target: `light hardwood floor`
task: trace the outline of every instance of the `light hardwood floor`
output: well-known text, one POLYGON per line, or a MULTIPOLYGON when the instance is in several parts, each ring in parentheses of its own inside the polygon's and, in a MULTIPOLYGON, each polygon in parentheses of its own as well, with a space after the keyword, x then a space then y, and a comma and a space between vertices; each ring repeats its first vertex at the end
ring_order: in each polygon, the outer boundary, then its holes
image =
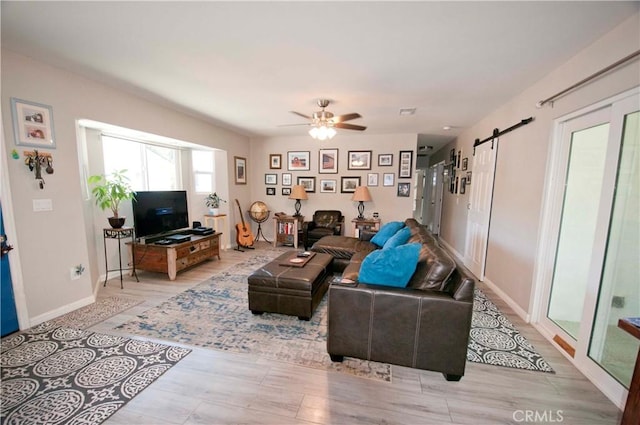
MULTIPOLYGON (((446 382, 440 373, 393 366, 393 381, 387 383, 273 361, 251 355, 231 353, 193 347, 193 352, 171 369, 104 423, 109 425, 124 424, 387 424, 482 424, 549 423, 606 425, 619 423, 622 413, 531 326, 525 323, 503 302, 481 283, 481 288, 554 368, 556 374, 534 372, 484 365, 468 362, 465 375, 460 382, 446 382)), ((185 290, 257 252, 264 243, 259 243, 256 251, 239 252, 233 250, 221 251, 221 258, 179 273, 177 281, 171 282, 166 275, 139 271, 140 284, 132 278, 126 278, 125 288, 121 291, 119 279, 110 280, 100 291, 99 297, 120 296, 144 300, 141 304, 92 327, 96 332, 117 333, 113 328, 180 292, 185 290)))

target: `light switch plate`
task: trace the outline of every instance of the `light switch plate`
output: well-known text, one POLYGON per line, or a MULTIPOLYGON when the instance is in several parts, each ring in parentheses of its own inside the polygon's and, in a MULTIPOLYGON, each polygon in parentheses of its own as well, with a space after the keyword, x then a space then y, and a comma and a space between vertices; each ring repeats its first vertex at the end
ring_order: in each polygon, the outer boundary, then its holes
POLYGON ((33 199, 33 211, 36 212, 51 211, 53 210, 52 201, 51 199, 33 199))

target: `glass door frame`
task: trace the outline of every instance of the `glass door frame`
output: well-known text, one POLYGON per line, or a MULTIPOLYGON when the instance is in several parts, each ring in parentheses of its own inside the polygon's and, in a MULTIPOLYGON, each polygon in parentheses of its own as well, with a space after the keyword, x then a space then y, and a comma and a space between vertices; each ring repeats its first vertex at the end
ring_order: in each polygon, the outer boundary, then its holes
POLYGON ((610 126, 605 169, 617 169, 625 115, 633 111, 628 109, 630 105, 637 110, 640 88, 635 88, 556 119, 554 123, 545 183, 540 233, 534 275, 533 293, 532 324, 568 359, 613 402, 620 408, 624 406, 628 390, 587 355, 594 322, 609 228, 609 218, 612 211, 615 181, 617 173, 606 173, 603 181, 596 233, 579 335, 576 341, 547 317, 562 212, 566 178, 568 167, 570 139, 567 135, 571 121, 593 114, 608 114, 610 126), (557 336, 569 344, 576 352, 572 355, 566 349, 566 344, 553 339, 557 336))

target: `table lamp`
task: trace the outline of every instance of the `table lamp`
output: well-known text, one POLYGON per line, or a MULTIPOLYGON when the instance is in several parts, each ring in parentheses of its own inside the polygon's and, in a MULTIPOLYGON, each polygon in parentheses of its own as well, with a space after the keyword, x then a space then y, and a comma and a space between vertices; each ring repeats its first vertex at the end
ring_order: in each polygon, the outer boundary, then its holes
POLYGON ((291 194, 289 195, 289 199, 296 199, 295 207, 295 211, 294 217, 300 217, 301 200, 306 200, 308 199, 305 187, 301 185, 294 185, 292 188, 291 194))
POLYGON ((371 202, 372 200, 371 196, 366 186, 357 186, 351 200, 359 202, 358 209, 359 215, 357 218, 358 220, 362 220, 365 218, 363 214, 364 210, 364 202, 371 202))

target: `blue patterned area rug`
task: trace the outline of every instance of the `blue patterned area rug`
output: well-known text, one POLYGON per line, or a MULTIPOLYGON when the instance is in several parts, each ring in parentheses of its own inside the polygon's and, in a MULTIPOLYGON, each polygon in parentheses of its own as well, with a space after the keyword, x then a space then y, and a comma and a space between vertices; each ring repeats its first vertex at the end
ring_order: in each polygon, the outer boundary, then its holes
POLYGON ((96 333, 84 330, 59 327, 53 322, 46 322, 23 332, 11 335, 1 340, 0 373, 2 384, 0 403, 1 407, 0 424, 100 424, 188 354, 191 350, 167 345, 96 333))
MULTIPOLYGON (((306 322, 291 316, 266 313, 256 317, 248 310, 247 291, 247 276, 256 269, 279 255, 282 251, 261 251, 248 260, 238 264, 191 289, 185 291, 117 328, 128 333, 219 350, 253 354, 271 359, 319 369, 343 372, 359 376, 387 381, 391 381, 391 365, 383 363, 366 361, 347 357, 343 363, 332 363, 326 351, 327 316, 326 298, 321 302, 310 321, 306 322)), ((481 292, 477 290, 468 361, 533 370, 552 371, 545 361, 497 308, 481 292)))
POLYGON ((477 288, 474 295, 474 305, 470 338, 467 355, 467 360, 474 362, 514 368, 553 373, 554 371, 544 359, 498 308, 477 288))

